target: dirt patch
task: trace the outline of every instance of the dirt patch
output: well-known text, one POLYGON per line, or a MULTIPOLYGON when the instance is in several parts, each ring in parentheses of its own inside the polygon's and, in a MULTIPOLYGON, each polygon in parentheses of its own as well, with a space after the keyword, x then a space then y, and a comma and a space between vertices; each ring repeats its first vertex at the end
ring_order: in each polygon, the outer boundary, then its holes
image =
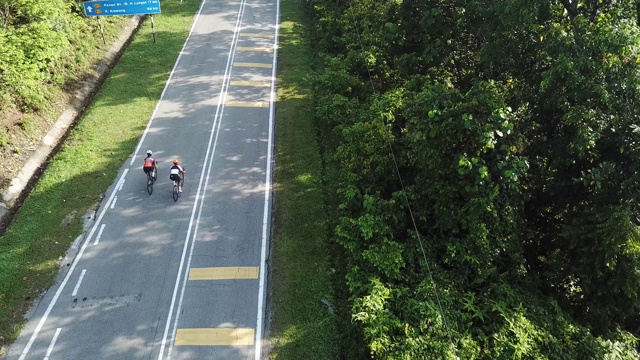
POLYGON ((11 127, 21 119, 23 115, 19 110, 13 109, 8 109, 0 113, 0 120, 5 127, 11 127))
MULTIPOLYGON (((53 108, 49 113, 37 114, 25 114, 15 110, 8 111, 1 115, 2 121, 0 127, 0 157, 4 160, 0 164, 0 189, 5 189, 10 183, 13 178, 17 176, 22 167, 29 157, 33 154, 40 144, 43 137, 49 130, 54 121, 52 117, 54 110, 53 108)), ((55 109, 55 114, 62 111, 59 109, 55 109)), ((66 96, 60 96, 62 100, 66 96)))
POLYGON ((63 226, 67 226, 72 223, 74 219, 75 219, 77 214, 77 210, 74 210, 66 216, 65 217, 62 221, 61 224, 63 226))

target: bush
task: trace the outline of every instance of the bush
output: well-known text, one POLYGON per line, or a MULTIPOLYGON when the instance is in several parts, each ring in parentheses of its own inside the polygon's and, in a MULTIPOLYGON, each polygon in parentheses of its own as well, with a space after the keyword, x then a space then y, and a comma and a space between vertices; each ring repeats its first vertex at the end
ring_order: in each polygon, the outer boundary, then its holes
POLYGON ((87 20, 73 10, 77 5, 75 1, 67 0, 50 0, 45 2, 37 0, 0 0, 1 15, 0 20, 0 97, 5 102, 3 106, 9 106, 8 101, 24 112, 42 110, 54 91, 54 87, 62 85, 74 75, 83 63, 86 51, 98 43, 87 20))

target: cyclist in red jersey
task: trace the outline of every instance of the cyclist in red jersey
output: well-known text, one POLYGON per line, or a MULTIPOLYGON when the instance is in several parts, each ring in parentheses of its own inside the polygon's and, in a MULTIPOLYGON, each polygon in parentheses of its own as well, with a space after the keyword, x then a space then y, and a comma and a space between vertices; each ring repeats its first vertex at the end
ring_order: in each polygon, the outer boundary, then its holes
POLYGON ((148 150, 146 154, 146 158, 144 160, 143 171, 147 174, 152 171, 151 176, 152 176, 154 181, 157 180, 156 161, 156 159, 152 156, 153 154, 151 150, 148 150))

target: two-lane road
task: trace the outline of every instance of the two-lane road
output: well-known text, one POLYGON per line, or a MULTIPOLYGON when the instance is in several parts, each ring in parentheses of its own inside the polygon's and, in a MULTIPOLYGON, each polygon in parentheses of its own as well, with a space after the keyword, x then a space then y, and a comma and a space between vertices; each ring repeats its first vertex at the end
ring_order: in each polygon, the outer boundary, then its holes
POLYGON ((275 89, 275 75, 279 3, 275 0, 232 1, 206 0, 202 5, 161 99, 131 161, 124 164, 114 184, 109 190, 70 268, 39 302, 18 340, 8 349, 8 359, 261 359, 265 308, 266 269, 271 203, 271 178, 275 89), (180 159, 187 171, 184 192, 177 202, 172 200, 168 169, 174 157, 180 159), (141 157, 150 148, 159 162, 159 178, 152 196, 147 195, 141 157))

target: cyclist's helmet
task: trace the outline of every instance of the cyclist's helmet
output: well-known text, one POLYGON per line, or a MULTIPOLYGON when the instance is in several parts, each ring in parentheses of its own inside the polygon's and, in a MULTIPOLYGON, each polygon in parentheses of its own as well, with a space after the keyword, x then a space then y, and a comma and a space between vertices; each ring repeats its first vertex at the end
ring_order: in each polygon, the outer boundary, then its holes
POLYGON ((177 165, 179 162, 177 159, 174 159, 173 162, 173 164, 177 165))
POLYGON ((152 151, 150 150, 149 150, 145 153, 150 156, 152 155, 152 151))

